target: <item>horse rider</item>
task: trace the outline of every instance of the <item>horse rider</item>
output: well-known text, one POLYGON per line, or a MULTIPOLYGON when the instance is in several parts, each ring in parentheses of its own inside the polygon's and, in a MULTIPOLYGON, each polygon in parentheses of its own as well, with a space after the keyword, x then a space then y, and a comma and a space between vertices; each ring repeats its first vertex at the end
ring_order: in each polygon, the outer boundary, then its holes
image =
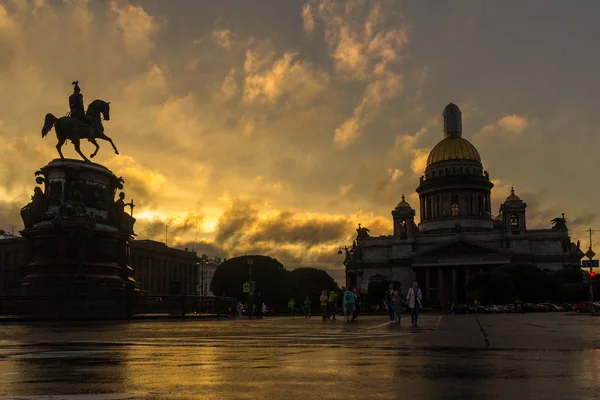
POLYGON ((90 128, 84 133, 86 134, 85 138, 89 139, 93 139, 93 134, 92 121, 86 114, 84 108, 83 95, 80 93, 81 91, 77 81, 71 82, 74 86, 74 90, 73 94, 69 98, 70 111, 70 116, 74 118, 88 126, 90 128))

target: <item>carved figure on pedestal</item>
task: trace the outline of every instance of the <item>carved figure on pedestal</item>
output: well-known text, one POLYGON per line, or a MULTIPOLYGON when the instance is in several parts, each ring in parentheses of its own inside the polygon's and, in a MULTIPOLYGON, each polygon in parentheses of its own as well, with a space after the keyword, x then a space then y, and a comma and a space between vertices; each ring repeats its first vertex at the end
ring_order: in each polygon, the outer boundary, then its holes
POLYGON ((48 208, 48 203, 47 199, 45 195, 40 187, 35 187, 34 194, 31 198, 31 202, 21 209, 21 216, 23 220, 25 228, 30 228, 37 223, 43 221, 46 212, 48 208))
POLYGON ((130 215, 125 212, 125 207, 128 206, 131 208, 131 212, 133 212, 133 207, 135 207, 132 200, 129 204, 124 202, 125 194, 121 192, 118 199, 114 204, 113 219, 117 228, 122 231, 129 233, 135 236, 133 229, 136 220, 130 215))
POLYGON ((562 217, 560 217, 554 218, 551 222, 553 225, 552 229, 568 229, 566 223, 566 219, 564 218, 564 214, 562 214, 562 217))
POLYGON ((80 92, 78 81, 74 81, 75 89, 69 100, 71 110, 70 115, 59 118, 50 113, 46 115, 44 125, 42 129, 42 137, 46 136, 54 126, 58 141, 56 148, 61 158, 64 158, 61 149, 66 140, 70 140, 74 145, 77 152, 85 161, 90 162, 80 150, 80 139, 88 139, 96 148, 94 152, 89 156, 92 158, 98 153, 99 146, 95 139, 102 139, 108 141, 112 146, 116 154, 120 154, 119 153, 111 138, 104 134, 104 129, 101 120, 110 121, 110 103, 102 100, 95 100, 89 104, 87 111, 83 113, 83 97, 80 92))
POLYGON ((370 233, 369 235, 370 230, 368 228, 362 227, 361 228, 361 224, 358 224, 357 234, 357 238, 360 239, 370 238, 370 233))

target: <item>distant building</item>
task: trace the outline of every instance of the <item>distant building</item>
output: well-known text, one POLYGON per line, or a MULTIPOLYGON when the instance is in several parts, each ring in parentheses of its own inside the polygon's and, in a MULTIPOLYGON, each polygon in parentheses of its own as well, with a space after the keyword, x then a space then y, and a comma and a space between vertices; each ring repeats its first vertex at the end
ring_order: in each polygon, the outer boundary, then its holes
MULTIPOLYGON (((150 240, 133 240, 131 247, 131 266, 134 271, 134 277, 140 286, 140 294, 148 296, 186 295, 199 295, 200 284, 201 280, 199 259, 194 251, 176 249, 167 246, 163 243, 150 240)), ((13 236, 0 229, 0 296, 11 294, 11 290, 16 286, 21 278, 20 269, 26 262, 25 240, 19 236, 13 236)), ((208 295, 213 295, 210 291, 210 285, 216 269, 221 262, 220 258, 208 259, 204 267, 205 275, 205 287, 208 295)))
POLYGON ((134 270, 135 281, 139 282, 141 295, 152 296, 185 295, 197 295, 196 289, 199 284, 199 273, 198 258, 195 251, 183 250, 168 247, 164 243, 150 240, 134 240, 131 246, 131 265, 134 270))
POLYGON ((0 229, 0 296, 6 295, 10 294, 12 289, 20 278, 20 267, 24 265, 25 261, 25 242, 21 237, 12 235, 0 229))
POLYGON ((207 296, 213 296, 218 295, 211 292, 211 286, 212 280, 217 269, 221 263, 222 259, 218 257, 211 259, 203 255, 200 259, 200 288, 201 288, 200 292, 207 296))
POLYGON ((524 262, 553 270, 569 265, 578 265, 584 253, 571 241, 564 214, 551 220, 553 227, 548 229, 528 229, 526 222, 526 204, 511 190, 496 216, 492 215, 491 202, 491 191, 493 184, 483 166, 477 149, 467 140, 462 137, 462 119, 459 107, 451 103, 443 110, 444 138, 430 151, 425 172, 416 191, 419 195, 420 223, 414 223, 415 211, 404 197, 392 212, 393 220, 393 235, 371 237, 368 230, 359 226, 357 239, 352 254, 348 253, 345 261, 348 284, 368 287, 368 282, 387 280, 400 282, 404 293, 414 280, 418 281, 426 298, 435 302, 463 302, 467 300, 465 284, 473 274, 490 270, 510 262, 524 262))

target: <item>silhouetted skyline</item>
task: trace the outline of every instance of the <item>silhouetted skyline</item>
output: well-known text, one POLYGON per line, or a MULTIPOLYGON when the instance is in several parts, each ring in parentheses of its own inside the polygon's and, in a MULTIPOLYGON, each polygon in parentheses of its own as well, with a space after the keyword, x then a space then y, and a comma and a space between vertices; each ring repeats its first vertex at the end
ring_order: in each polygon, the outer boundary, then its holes
MULTIPOLYGON (((18 210, 30 200, 32 172, 56 157, 55 140, 40 138, 45 113, 66 114, 73 80, 79 80, 87 104, 97 98, 111 101, 111 118, 103 127, 118 144, 121 155, 116 155, 104 142, 96 159, 127 180, 127 197, 135 199, 138 237, 164 240, 164 225, 169 225, 169 244, 193 247, 198 226, 198 253, 227 257, 248 253, 272 255, 291 267, 304 265, 341 271, 333 276, 339 280, 343 269, 337 248, 351 243, 358 222, 369 228, 374 236, 392 233, 391 211, 405 192, 407 201, 418 211, 418 198, 414 192, 430 149, 442 138, 441 111, 451 101, 463 110, 463 136, 476 146, 493 182, 492 211, 510 194, 511 183, 528 206, 528 227, 550 227, 550 219, 564 212, 574 240, 581 239, 583 248, 589 244, 583 231, 597 222, 594 203, 599 191, 594 185, 598 163, 593 151, 599 140, 594 130, 598 81, 594 68, 600 56, 593 51, 600 29, 595 20, 600 8, 596 2, 578 2, 576 7, 557 1, 532 1, 520 4, 459 1, 448 3, 355 2, 248 1, 202 2, 24 2, 0 1, 0 81, 2 87, 0 125, 0 229, 22 226, 18 210), (340 260, 336 263, 289 263, 293 260, 340 260)), ((66 157, 79 158, 69 143, 63 150, 66 157)), ((95 147, 86 142, 82 151, 88 156, 95 147)))

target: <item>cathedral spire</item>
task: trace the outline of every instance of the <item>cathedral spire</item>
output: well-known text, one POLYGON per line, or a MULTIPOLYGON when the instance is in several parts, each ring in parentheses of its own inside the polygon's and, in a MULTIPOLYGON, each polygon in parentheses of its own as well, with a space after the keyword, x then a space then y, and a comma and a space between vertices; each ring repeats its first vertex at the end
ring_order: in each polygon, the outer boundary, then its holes
POLYGON ((445 108, 443 113, 444 127, 444 135, 446 138, 451 137, 462 137, 462 114, 458 106, 450 102, 445 108))

